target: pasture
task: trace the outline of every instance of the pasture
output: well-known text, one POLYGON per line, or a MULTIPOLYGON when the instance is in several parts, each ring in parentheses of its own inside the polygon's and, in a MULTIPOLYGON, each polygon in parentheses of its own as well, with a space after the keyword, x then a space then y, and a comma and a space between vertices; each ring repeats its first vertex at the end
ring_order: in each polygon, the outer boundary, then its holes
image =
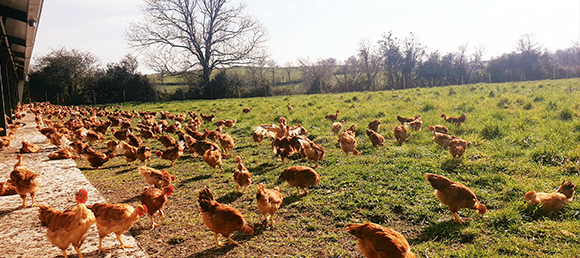
MULTIPOLYGON (((160 103, 124 103, 123 110, 168 111, 173 114, 192 112, 208 114, 215 109, 216 120, 238 119, 234 128, 224 128, 235 140, 234 152, 224 162, 225 173, 212 174, 212 170, 198 157, 186 152, 171 168, 168 161, 153 156, 149 166, 176 174, 175 193, 169 197, 165 218, 159 228, 149 229, 150 221, 146 216, 135 224, 131 232, 151 257, 361 257, 353 237, 344 230, 344 224, 371 222, 396 229, 406 237, 417 257, 573 257, 580 253, 580 205, 576 199, 559 215, 543 216, 533 207, 528 207, 523 195, 529 191, 554 192, 564 179, 580 185, 580 92, 578 79, 495 84, 481 84, 389 91, 259 98, 164 102, 160 103), (307 161, 296 157, 283 164, 273 156, 268 137, 259 146, 251 140, 252 127, 278 122, 279 117, 285 117, 290 125, 301 124, 309 131, 308 138, 325 148, 326 154, 317 171, 321 176, 320 184, 310 188, 308 196, 297 196, 296 189, 277 181, 280 172, 292 165, 308 165, 307 161), (201 222, 196 191, 206 185, 212 190, 218 202, 228 204, 241 211, 248 222, 256 226, 255 234, 236 233, 232 238, 242 245, 216 248, 212 232, 201 222), (473 219, 465 224, 455 224, 450 212, 433 194, 433 189, 424 178, 425 173, 439 174, 469 186, 489 210, 483 216, 472 210, 460 210, 459 215, 473 219), (256 186, 261 182, 268 188, 279 186, 285 199, 272 227, 261 224, 262 216, 255 205, 256 186), (338 121, 345 120, 346 127, 355 124, 360 156, 344 155, 330 129, 332 122, 323 119, 327 115, 339 109, 338 121), (448 151, 435 144, 427 127, 439 124, 446 125, 452 134, 471 142, 462 160, 454 160, 448 151), (392 129, 399 124, 395 116, 412 117, 420 113, 424 124, 422 132, 410 132, 407 142, 399 146, 394 138, 392 129), (235 155, 240 156, 251 174, 253 183, 244 194, 236 192, 232 174, 236 167, 235 155), (385 136, 385 147, 373 147, 365 133, 368 123, 375 119, 382 121, 379 133, 385 136), (467 121, 461 126, 445 124, 440 113, 455 116, 467 114, 467 121), (242 108, 254 108, 249 114, 242 113, 242 108), (288 112, 287 103, 291 103, 295 109, 288 112)), ((138 171, 138 164, 127 165, 123 156, 119 155, 99 169, 92 169, 85 160, 77 160, 82 171, 110 202, 139 203, 139 196, 146 183, 138 171)), ((165 150, 161 144, 151 139, 144 143, 154 150, 165 150)), ((201 126, 213 131, 216 125, 205 123, 201 126)), ((104 141, 97 146, 105 150, 104 141)))

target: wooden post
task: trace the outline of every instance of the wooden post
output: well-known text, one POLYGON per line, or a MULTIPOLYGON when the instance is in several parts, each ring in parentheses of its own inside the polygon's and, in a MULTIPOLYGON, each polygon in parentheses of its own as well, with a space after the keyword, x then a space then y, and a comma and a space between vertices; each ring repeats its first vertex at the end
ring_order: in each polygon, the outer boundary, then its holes
POLYGON ((461 79, 461 85, 465 84, 464 83, 464 77, 462 74, 461 79))
POLYGON ((183 89, 182 93, 183 97, 183 100, 185 100, 185 92, 183 89))
POLYGON ((125 104, 126 100, 126 92, 127 91, 123 90, 123 101, 125 104))
POLYGON ((94 91, 93 94, 94 104, 96 107, 96 95, 94 91))
POLYGON ((432 76, 431 78, 431 87, 435 86, 434 85, 434 80, 432 76))
POLYGON ((487 74, 489 75, 489 83, 491 83, 492 82, 492 78, 491 73, 487 74))
POLYGON ((45 102, 48 102, 47 93, 46 91, 45 94, 45 102))
POLYGON ((553 80, 557 79, 556 78, 556 74, 554 73, 556 73, 556 69, 554 67, 553 72, 553 80))

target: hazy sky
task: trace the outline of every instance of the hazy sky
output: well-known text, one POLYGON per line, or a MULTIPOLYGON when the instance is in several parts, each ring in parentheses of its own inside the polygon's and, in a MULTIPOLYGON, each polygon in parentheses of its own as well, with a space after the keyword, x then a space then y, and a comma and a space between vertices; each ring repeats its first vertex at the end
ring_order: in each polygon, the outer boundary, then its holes
MULTIPOLYGON (((316 59, 333 57, 341 61, 355 54, 359 42, 365 38, 374 43, 386 32, 392 31, 397 38, 404 38, 412 31, 429 52, 437 50, 444 52, 455 51, 459 45, 468 43, 470 54, 477 45, 485 45, 487 58, 512 51, 521 35, 533 32, 537 41, 545 48, 552 50, 568 48, 580 38, 580 0, 556 0, 552 1, 538 0, 467 1, 401 0, 322 0, 318 1, 298 0, 289 1, 273 0, 246 0, 247 12, 257 18, 267 29, 270 39, 268 45, 272 58, 280 65, 302 58, 316 59)), ((45 0, 43 8, 34 49, 33 57, 46 54, 52 49, 64 47, 86 50, 94 54, 104 63, 117 62, 128 53, 135 53, 128 45, 123 36, 131 21, 141 20, 140 6, 143 0, 45 0)), ((140 72, 149 73, 144 64, 140 64, 140 72)))

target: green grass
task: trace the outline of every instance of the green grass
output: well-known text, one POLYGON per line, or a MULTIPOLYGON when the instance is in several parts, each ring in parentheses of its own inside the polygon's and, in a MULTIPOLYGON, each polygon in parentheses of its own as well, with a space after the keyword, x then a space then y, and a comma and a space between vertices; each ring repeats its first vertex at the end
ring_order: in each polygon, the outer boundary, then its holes
MULTIPOLYGON (((359 255, 354 237, 346 233, 343 225, 354 222, 372 222, 393 228, 407 237, 417 257, 573 257, 580 252, 580 206, 576 200, 561 215, 541 216, 524 202, 524 194, 530 190, 553 192, 564 179, 580 184, 580 138, 580 92, 568 90, 578 84, 578 79, 496 84, 482 84, 374 92, 200 101, 185 101, 139 104, 125 103, 123 109, 179 112, 216 113, 216 119, 238 119, 236 126, 227 130, 235 139, 234 156, 239 154, 252 175, 253 184, 245 194, 234 193, 235 184, 231 178, 236 166, 234 158, 224 160, 225 173, 211 176, 211 170, 200 158, 186 152, 168 172, 178 175, 175 194, 170 197, 166 218, 160 231, 168 236, 161 239, 168 247, 186 245, 190 249, 156 255, 209 257, 217 255, 227 257, 276 256, 293 257, 350 257, 359 255), (284 165, 274 158, 267 139, 258 147, 251 139, 252 128, 261 124, 274 123, 282 116, 291 124, 301 123, 309 132, 309 138, 326 148, 326 154, 317 171, 322 177, 320 184, 310 189, 310 196, 298 197, 295 189, 276 181, 280 172, 291 165, 304 165, 308 163, 297 158, 284 165), (244 241, 240 247, 213 250, 213 236, 200 220, 195 191, 208 185, 217 198, 241 211, 249 222, 257 224, 257 233, 252 237, 239 233, 234 239, 244 241), (450 213, 433 195, 433 189, 424 178, 425 173, 441 174, 470 187, 490 210, 482 216, 471 210, 460 210, 460 216, 474 219, 463 225, 455 224, 450 213), (437 146, 426 127, 444 123, 440 113, 456 116, 466 112, 468 120, 460 127, 448 124, 450 133, 471 142, 462 160, 453 160, 449 152, 437 146), (258 226, 261 218, 255 203, 255 185, 262 181, 269 189, 279 185, 285 198, 273 228, 258 226), (340 109, 339 120, 345 120, 347 125, 356 124, 359 156, 346 156, 340 149, 330 130, 331 123, 323 117, 340 109), (425 130, 410 133, 409 140, 401 146, 396 143, 392 130, 397 124, 396 115, 411 117, 421 112, 425 130), (379 132, 385 136, 385 147, 373 147, 364 133, 368 123, 375 119, 382 121, 379 132), (240 112, 246 107, 254 108, 248 115, 240 112), (296 108, 290 112, 286 107, 288 101, 296 108)), ((122 156, 108 162, 102 170, 83 169, 86 175, 102 190, 121 191, 126 197, 112 200, 133 202, 145 184, 134 165, 127 166, 122 156)), ((156 245, 156 238, 145 229, 132 231, 142 243, 156 245)), ((164 169, 170 162, 154 157, 151 166, 164 169)), ((163 149, 159 143, 150 141, 148 145, 154 150, 163 149)), ((142 219, 138 225, 144 228, 149 225, 149 219, 142 219)), ((87 167, 86 161, 79 161, 80 167, 87 167)), ((216 127, 212 124, 204 124, 209 130, 216 127)))

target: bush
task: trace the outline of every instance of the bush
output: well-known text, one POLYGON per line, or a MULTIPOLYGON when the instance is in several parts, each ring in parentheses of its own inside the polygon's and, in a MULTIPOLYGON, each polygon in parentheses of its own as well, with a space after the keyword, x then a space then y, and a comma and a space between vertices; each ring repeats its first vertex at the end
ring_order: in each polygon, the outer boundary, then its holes
POLYGON ((567 108, 560 111, 558 118, 563 121, 569 121, 573 119, 574 113, 573 111, 567 108))
POLYGON ((490 140, 498 138, 500 138, 502 135, 500 131, 499 126, 497 125, 486 124, 482 130, 481 129, 480 135, 485 139, 490 140))

